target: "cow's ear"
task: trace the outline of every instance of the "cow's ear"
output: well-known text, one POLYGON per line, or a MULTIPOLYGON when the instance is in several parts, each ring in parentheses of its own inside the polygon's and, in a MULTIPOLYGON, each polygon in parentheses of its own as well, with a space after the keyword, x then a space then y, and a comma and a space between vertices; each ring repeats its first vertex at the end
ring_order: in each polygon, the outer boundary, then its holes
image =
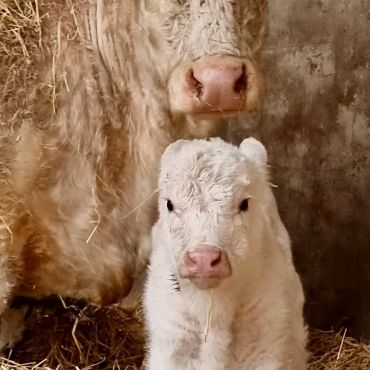
POLYGON ((267 158, 268 160, 267 152, 263 144, 259 141, 251 137, 250 138, 244 139, 242 143, 240 144, 239 149, 241 152, 243 154, 254 163, 255 163, 260 166, 266 166, 267 164, 267 158))

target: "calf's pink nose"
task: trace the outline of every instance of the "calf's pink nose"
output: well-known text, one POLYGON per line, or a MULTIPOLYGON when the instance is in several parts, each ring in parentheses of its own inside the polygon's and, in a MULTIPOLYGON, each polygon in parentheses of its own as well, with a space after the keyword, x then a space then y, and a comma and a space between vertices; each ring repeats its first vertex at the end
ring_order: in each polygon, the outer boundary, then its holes
POLYGON ((199 273, 203 273, 210 272, 217 269, 217 266, 221 263, 222 255, 221 251, 216 248, 206 248, 200 249, 195 251, 186 253, 185 258, 185 264, 189 272, 199 273))
POLYGON ((236 111, 244 109, 245 99, 245 91, 247 82, 245 68, 238 59, 230 57, 217 57, 205 57, 193 63, 192 69, 190 71, 188 82, 192 87, 194 99, 198 99, 202 105, 202 111, 236 111))
POLYGON ((179 273, 182 278, 194 279, 223 278, 231 275, 231 268, 227 257, 224 251, 214 246, 206 246, 200 245, 185 253, 180 262, 179 273))

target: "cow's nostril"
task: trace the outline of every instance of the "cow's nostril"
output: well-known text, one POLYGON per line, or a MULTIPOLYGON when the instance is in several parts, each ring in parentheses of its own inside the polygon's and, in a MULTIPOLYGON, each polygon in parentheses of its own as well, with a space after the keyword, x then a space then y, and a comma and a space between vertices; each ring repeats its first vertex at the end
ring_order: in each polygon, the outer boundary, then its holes
POLYGON ((201 82, 194 76, 194 72, 191 68, 188 72, 188 84, 191 88, 193 91, 195 96, 199 98, 202 94, 203 90, 203 86, 201 82))
POLYGON ((236 81, 234 85, 234 91, 239 94, 241 94, 246 89, 247 85, 247 81, 246 68, 244 64, 243 63, 241 74, 239 78, 236 81))

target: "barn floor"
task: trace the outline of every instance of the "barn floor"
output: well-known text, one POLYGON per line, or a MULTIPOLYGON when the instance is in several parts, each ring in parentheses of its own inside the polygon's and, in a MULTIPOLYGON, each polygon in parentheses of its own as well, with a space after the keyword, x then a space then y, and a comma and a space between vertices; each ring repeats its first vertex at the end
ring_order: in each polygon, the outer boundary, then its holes
MULTIPOLYGON (((144 345, 144 333, 141 319, 142 315, 139 308, 127 310, 114 306, 103 308, 70 305, 66 308, 61 304, 56 306, 52 305, 35 305, 30 311, 26 321, 26 328, 23 340, 9 353, 7 357, 0 360, 0 370, 49 370, 54 369, 65 370, 69 369, 80 370, 106 369, 121 370, 139 370, 143 359, 144 345)), ((370 345, 360 344, 353 339, 345 336, 345 332, 325 332, 317 330, 311 330, 309 348, 313 355, 310 361, 309 370, 335 369, 352 370, 370 369, 370 345)))

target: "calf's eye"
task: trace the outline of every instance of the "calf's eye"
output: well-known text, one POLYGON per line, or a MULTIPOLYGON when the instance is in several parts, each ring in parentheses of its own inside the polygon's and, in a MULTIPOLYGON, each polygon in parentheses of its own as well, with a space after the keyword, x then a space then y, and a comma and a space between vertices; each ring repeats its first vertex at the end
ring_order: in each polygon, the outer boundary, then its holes
POLYGON ((248 210, 249 203, 249 199, 248 198, 244 198, 246 199, 243 199, 241 203, 240 202, 239 210, 242 212, 244 212, 248 210))
POLYGON ((169 200, 167 200, 167 208, 169 212, 172 212, 174 209, 173 203, 169 200))

